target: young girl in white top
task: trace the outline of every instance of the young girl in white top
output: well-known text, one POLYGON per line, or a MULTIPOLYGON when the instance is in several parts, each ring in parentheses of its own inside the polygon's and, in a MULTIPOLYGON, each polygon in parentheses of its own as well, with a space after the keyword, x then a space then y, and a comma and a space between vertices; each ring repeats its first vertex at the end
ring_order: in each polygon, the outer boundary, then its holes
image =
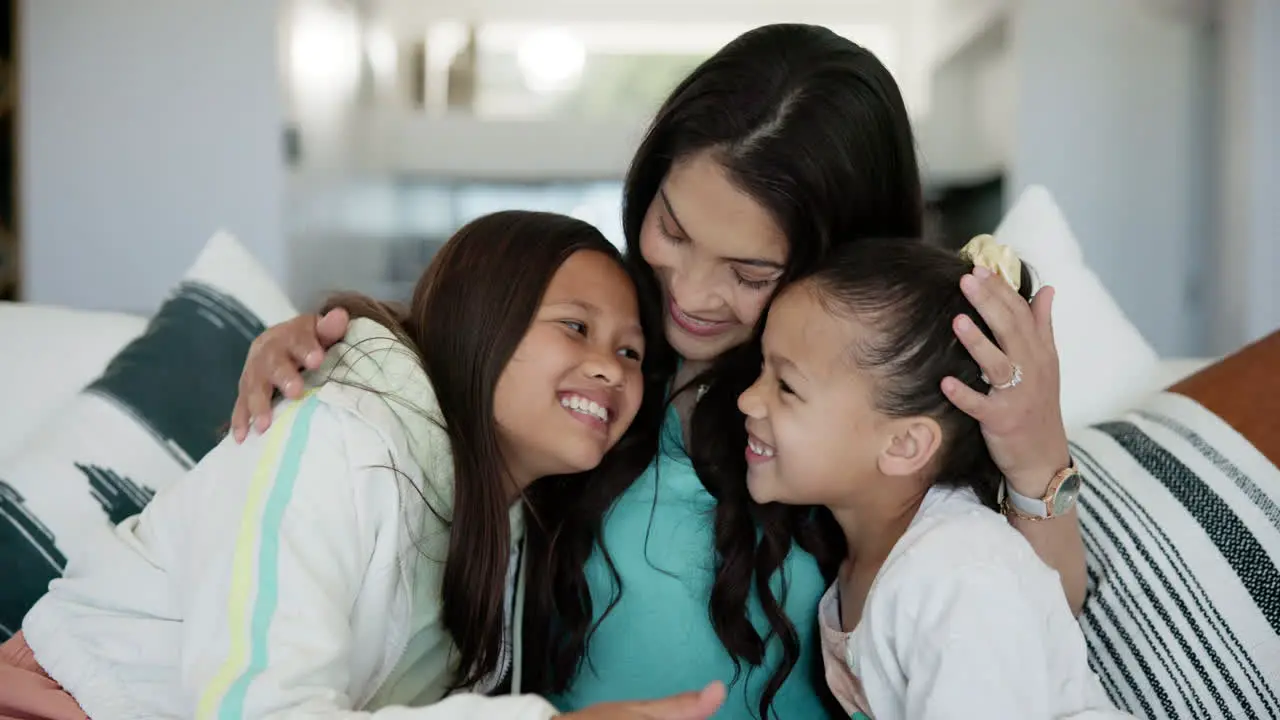
MULTIPOLYGON (((302 399, 283 404, 270 431, 240 444, 226 439, 183 478, 118 527, 114 541, 72 562, 25 619, 22 632, 0 650, 0 716, 109 720, 151 718, 372 718, 431 720, 498 718, 541 720, 557 713, 545 700, 520 692, 519 647, 523 585, 520 550, 526 523, 523 496, 535 479, 560 492, 591 482, 588 471, 626 451, 625 433, 639 411, 661 419, 660 391, 651 410, 642 410, 644 336, 636 292, 616 250, 595 229, 570 217, 508 211, 482 218, 465 227, 442 249, 417 287, 407 314, 354 295, 336 301, 355 317, 343 342, 331 349, 302 399), (505 678, 514 694, 486 698, 505 678)), ((656 703, 600 705, 572 717, 705 718, 724 696, 722 687, 656 703)), ((554 507, 545 505, 529 513, 531 532, 554 526, 554 507)))
MULTIPOLYGON (((1116 714, 1089 667, 1084 639, 1063 597, 1059 579, 997 510, 1001 477, 982 439, 978 422, 950 403, 942 391, 943 382, 960 382, 979 392, 1018 393, 1019 371, 988 381, 953 331, 951 323, 974 322, 990 334, 960 287, 996 271, 1029 299, 1031 281, 1013 253, 982 236, 958 255, 912 241, 867 240, 841 247, 816 274, 785 289, 770 308, 762 340, 763 368, 760 377, 739 399, 748 432, 748 487, 756 502, 826 506, 833 542, 846 544, 846 558, 819 608, 828 686, 851 717, 880 720, 1080 718, 1116 714)), ((1055 481, 1079 482, 1069 471, 1055 481)), ((1038 318, 1048 338, 1048 317, 1038 318)))

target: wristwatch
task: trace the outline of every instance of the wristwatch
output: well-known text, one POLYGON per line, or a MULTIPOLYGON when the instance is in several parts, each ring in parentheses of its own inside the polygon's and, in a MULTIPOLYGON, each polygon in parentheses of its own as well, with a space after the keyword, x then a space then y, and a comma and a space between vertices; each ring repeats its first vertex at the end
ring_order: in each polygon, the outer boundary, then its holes
POLYGON ((1076 504, 1082 484, 1082 476, 1072 458, 1071 464, 1054 475, 1042 497, 1034 498, 1019 493, 1010 486, 1007 480, 1001 486, 1001 507, 1007 513, 1012 513, 1024 519, 1033 520, 1041 520, 1054 518, 1069 512, 1076 504))

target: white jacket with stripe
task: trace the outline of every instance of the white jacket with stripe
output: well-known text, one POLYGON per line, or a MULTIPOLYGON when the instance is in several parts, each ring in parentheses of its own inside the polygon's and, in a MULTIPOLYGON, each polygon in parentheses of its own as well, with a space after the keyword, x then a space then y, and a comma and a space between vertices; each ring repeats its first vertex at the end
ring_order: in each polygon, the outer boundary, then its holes
MULTIPOLYGON (((157 495, 141 514, 118 525, 114 542, 75 558, 28 615, 22 628, 38 662, 96 720, 193 717, 226 720, 245 718, 372 718, 376 720, 541 720, 557 714, 551 705, 534 695, 489 697, 476 693, 445 695, 457 653, 441 621, 441 583, 449 531, 439 516, 450 517, 454 467, 434 391, 412 353, 375 322, 356 320, 345 341, 332 348, 303 400, 279 405, 271 429, 240 444, 225 439, 186 476, 157 495)), ((507 603, 509 619, 520 606, 517 572, 510 572, 507 603)), ((518 507, 510 513, 514 552, 524 531, 518 507)), ((503 630, 505 661, 520 655, 511 651, 512 621, 503 630)), ((518 690, 518 660, 512 685, 518 690)))

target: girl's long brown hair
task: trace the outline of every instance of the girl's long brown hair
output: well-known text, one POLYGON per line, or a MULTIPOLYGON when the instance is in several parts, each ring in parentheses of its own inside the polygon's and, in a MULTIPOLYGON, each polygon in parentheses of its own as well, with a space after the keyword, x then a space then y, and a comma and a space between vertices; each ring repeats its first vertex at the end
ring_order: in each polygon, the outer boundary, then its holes
MULTIPOLYGON (((510 556, 509 491, 494 418, 494 391, 500 376, 531 323, 554 274, 568 257, 584 249, 603 253, 622 263, 619 253, 592 225, 570 217, 541 212, 507 211, 484 216, 464 226, 441 249, 417 285, 408 308, 399 308, 354 294, 331 298, 325 310, 341 306, 354 318, 368 318, 393 331, 404 344, 414 349, 434 387, 452 447, 455 476, 452 513, 430 508, 451 530, 442 583, 442 620, 459 651, 452 686, 458 688, 472 686, 499 668, 504 620, 504 599, 510 556)), ((531 533, 544 533, 540 522, 555 523, 554 508, 537 508, 531 533)))

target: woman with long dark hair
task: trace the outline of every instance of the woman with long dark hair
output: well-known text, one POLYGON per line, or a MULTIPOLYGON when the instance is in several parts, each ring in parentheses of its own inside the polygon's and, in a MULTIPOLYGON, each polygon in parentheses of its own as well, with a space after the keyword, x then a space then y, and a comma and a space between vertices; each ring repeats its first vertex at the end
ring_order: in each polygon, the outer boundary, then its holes
MULTIPOLYGON (((733 684, 724 717, 814 718, 824 710, 814 683, 817 637, 813 611, 837 559, 811 530, 809 510, 752 504, 744 482, 746 437, 736 400, 761 369, 758 339, 764 311, 781 287, 813 271, 833 247, 871 237, 919 237, 922 223, 922 191, 910 122, 897 84, 872 53, 822 27, 774 24, 743 34, 694 70, 659 109, 626 177, 624 212, 628 263, 635 269, 642 297, 663 303, 665 341, 649 346, 649 359, 670 401, 665 415, 637 419, 637 445, 650 451, 641 468, 632 457, 601 470, 578 490, 546 482, 537 493, 559 510, 552 523, 530 533, 531 584, 525 612, 555 617, 553 625, 526 628, 532 679, 566 709, 609 698, 664 695, 720 678, 733 684)), ((1073 609, 1084 600, 1084 555, 1074 508, 1052 496, 1051 480, 1072 464, 1059 408, 1057 359, 1052 340, 1036 323, 1048 317, 1053 291, 1043 289, 1030 305, 1000 281, 975 277, 962 288, 1000 341, 998 348, 964 316, 955 318, 953 330, 999 391, 984 396, 950 377, 941 384, 949 400, 976 419, 1017 507, 1010 520, 1060 576, 1073 609)), ((273 389, 296 395, 298 367, 308 367, 345 329, 342 315, 303 316, 266 331, 250 351, 233 420, 236 434, 268 426, 273 389)))

